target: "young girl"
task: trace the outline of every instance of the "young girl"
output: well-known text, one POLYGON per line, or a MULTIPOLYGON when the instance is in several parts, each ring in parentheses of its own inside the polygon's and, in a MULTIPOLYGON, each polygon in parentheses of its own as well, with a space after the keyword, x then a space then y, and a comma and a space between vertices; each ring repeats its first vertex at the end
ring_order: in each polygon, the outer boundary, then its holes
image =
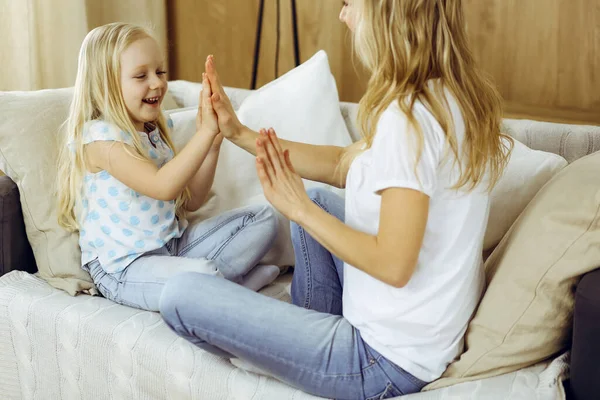
POLYGON ((83 269, 90 273, 100 292, 106 297, 119 303, 143 309, 157 311, 163 286, 172 277, 183 272, 190 271, 222 276, 256 290, 275 279, 279 271, 277 267, 267 265, 254 268, 269 249, 276 234, 276 218, 271 206, 256 206, 239 209, 190 226, 184 212, 197 210, 205 201, 213 182, 222 139, 211 103, 210 87, 205 78, 197 120, 197 132, 177 156, 168 132, 173 123, 162 115, 160 106, 167 90, 165 62, 156 40, 142 27, 121 23, 112 23, 92 30, 85 39, 81 48, 74 95, 67 124, 66 142, 69 148, 61 154, 59 181, 59 222, 66 228, 79 231, 83 269))
POLYGON ((195 344, 214 353, 246 360, 280 379, 313 394, 336 399, 382 399, 415 392, 438 377, 461 352, 463 335, 483 288, 482 245, 488 215, 489 191, 503 170, 510 145, 500 132, 501 99, 476 66, 467 44, 461 0, 347 0, 340 16, 353 32, 356 53, 372 75, 360 105, 359 122, 364 139, 349 148, 310 145, 279 140, 273 131, 257 133, 240 125, 219 82, 212 57, 206 65, 221 132, 234 143, 257 155, 257 170, 267 199, 291 220, 296 260, 292 292, 294 306, 237 288, 229 282, 194 273, 181 275, 167 283, 159 311, 172 329, 195 344), (300 177, 346 188, 346 202, 325 191, 305 192, 300 177), (199 309, 196 305, 211 301, 213 306, 199 309))

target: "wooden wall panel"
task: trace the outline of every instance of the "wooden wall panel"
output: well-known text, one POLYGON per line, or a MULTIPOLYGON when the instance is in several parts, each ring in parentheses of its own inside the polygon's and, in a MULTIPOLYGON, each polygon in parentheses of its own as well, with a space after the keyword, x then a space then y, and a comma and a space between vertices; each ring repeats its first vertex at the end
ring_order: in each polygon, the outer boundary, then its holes
MULTIPOLYGON (((258 18, 259 0, 222 0, 218 2, 190 0, 168 0, 168 34, 171 53, 170 79, 201 80, 204 58, 209 54, 215 54, 223 81, 228 86, 250 88, 251 84, 255 40, 258 18)), ((345 25, 338 21, 341 2, 331 1, 297 0, 298 22, 301 62, 305 61, 322 48, 328 52, 333 73, 336 77, 341 99, 348 101, 358 101, 364 90, 364 77, 360 81, 352 62, 349 34, 345 25)), ((265 6, 256 86, 260 87, 295 67, 292 28, 291 0, 280 0, 280 21, 279 60, 276 73, 275 61, 277 44, 277 0, 265 0, 265 6)))
POLYGON ((261 41, 257 79, 257 88, 258 88, 272 81, 294 67, 293 41, 291 19, 291 8, 289 1, 284 1, 280 3, 279 18, 280 23, 279 27, 277 25, 278 16, 277 7, 277 0, 265 0, 261 41), (278 28, 279 29, 279 45, 277 41, 278 28), (279 47, 279 53, 275 50, 279 47))
MULTIPOLYGON (((350 34, 346 26, 337 19, 341 8, 341 3, 336 1, 297 0, 297 9, 300 56, 300 61, 304 62, 321 49, 327 52, 332 73, 336 78, 340 98, 345 101, 358 101, 364 92, 366 85, 366 76, 356 61, 356 69, 353 65, 350 34)), ((293 29, 291 20, 291 0, 281 0, 280 58, 279 63, 279 76, 295 67, 294 58, 293 29)), ((274 78, 274 59, 276 30, 274 24, 270 28, 263 32, 263 44, 261 54, 261 66, 259 83, 265 84, 274 78), (267 57, 266 65, 263 64, 263 56, 267 57)), ((270 4, 268 13, 271 20, 275 18, 276 0, 265 0, 270 4)))
POLYGON ((465 8, 473 49, 482 68, 491 74, 506 102, 506 115, 510 116, 569 122, 600 124, 600 0, 465 0, 465 8))
POLYGON ((358 60, 353 64, 350 33, 347 27, 338 18, 341 8, 341 2, 335 1, 321 1, 317 3, 310 0, 297 0, 299 11, 299 32, 302 58, 307 59, 320 49, 327 51, 332 72, 336 78, 341 100, 358 102, 364 92, 367 78, 360 67, 358 60))
POLYGON ((88 28, 91 29, 104 24, 115 21, 125 21, 140 24, 152 29, 161 47, 166 49, 167 36, 166 31, 167 26, 165 5, 164 0, 130 0, 126 1, 118 0, 86 0, 85 9, 87 17, 88 28))
POLYGON ((169 79, 182 79, 200 82, 204 68, 204 61, 209 54, 214 54, 217 59, 223 81, 228 86, 249 88, 251 83, 257 15, 258 11, 258 0, 220 0, 216 1, 200 0, 167 0, 168 22, 168 34, 171 50, 169 79))
MULTIPOLYGON (((600 124, 600 0, 463 0, 473 51, 482 68, 490 74, 505 100, 506 116, 565 122, 600 124)), ((218 56, 224 82, 230 86, 250 88, 252 62, 259 0, 221 0, 217 2, 205 0, 169 0, 171 38, 174 44, 175 78, 200 80, 203 57, 210 52, 218 56)), ((336 78, 341 101, 358 101, 365 89, 367 77, 357 61, 353 62, 349 33, 345 25, 338 21, 341 2, 330 0, 297 0, 301 61, 305 61, 321 48, 328 52, 332 72, 336 78)), ((276 78, 275 67, 277 0, 265 0, 265 13, 258 76, 258 87, 276 78)), ((280 32, 278 74, 281 75, 294 67, 290 0, 280 0, 280 32)))

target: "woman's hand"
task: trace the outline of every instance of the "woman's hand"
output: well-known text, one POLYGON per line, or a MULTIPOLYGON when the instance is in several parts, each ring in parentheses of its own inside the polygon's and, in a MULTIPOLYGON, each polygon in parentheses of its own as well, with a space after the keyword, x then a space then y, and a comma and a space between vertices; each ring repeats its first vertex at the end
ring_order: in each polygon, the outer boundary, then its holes
MULTIPOLYGON (((199 104, 196 120, 196 132, 205 135, 210 135, 214 137, 218 137, 220 132, 217 116, 213 108, 212 101, 212 88, 206 74, 203 74, 202 89, 200 93, 199 104)), ((207 62, 208 64, 208 57, 207 62)))
POLYGON ((212 104, 218 117, 219 128, 224 137, 230 139, 238 134, 243 126, 237 117, 229 98, 228 98, 220 81, 216 68, 213 55, 208 57, 205 67, 206 74, 210 82, 211 87, 213 91, 212 98, 212 104))
POLYGON ((283 151, 274 130, 270 128, 269 132, 261 130, 260 135, 257 139, 256 147, 257 151, 256 165, 259 179, 266 197, 269 202, 286 217, 291 221, 298 222, 312 204, 307 194, 303 183, 300 177, 295 171, 291 163, 288 150, 283 151))

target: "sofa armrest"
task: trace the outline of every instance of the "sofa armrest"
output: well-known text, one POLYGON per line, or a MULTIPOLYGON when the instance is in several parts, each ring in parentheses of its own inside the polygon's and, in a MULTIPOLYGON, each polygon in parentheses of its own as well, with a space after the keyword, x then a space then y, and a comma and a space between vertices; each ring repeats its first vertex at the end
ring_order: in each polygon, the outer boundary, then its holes
POLYGON ((21 270, 33 273, 37 271, 33 254, 25 232, 25 228, 17 185, 6 176, 0 176, 0 276, 1 276, 13 270, 21 270))
POLYGON ((573 400, 596 400, 600 391, 600 274, 600 268, 584 275, 577 287, 574 312, 573 332, 571 356, 571 370, 570 385, 573 400))

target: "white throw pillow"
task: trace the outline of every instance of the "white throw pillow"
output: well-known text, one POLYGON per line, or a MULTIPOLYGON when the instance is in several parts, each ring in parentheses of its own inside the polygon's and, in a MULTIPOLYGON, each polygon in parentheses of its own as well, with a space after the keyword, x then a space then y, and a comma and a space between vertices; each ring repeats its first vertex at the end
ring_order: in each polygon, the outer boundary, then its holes
POLYGON ((490 250, 496 246, 525 208, 538 192, 551 178, 568 164, 564 158, 556 154, 531 149, 515 139, 515 145, 504 173, 491 193, 491 202, 489 219, 484 241, 484 250, 490 250))
MULTIPOLYGON (((345 147, 352 143, 345 123, 340 111, 338 93, 334 77, 331 73, 326 52, 320 51, 308 61, 274 81, 254 92, 244 100, 237 112, 238 117, 242 123, 254 130, 273 127, 281 138, 294 141, 320 145, 335 145, 345 147)), ((266 202, 256 173, 254 156, 225 139, 222 147, 210 200, 193 217, 204 219, 234 208, 266 202)), ((294 255, 290 239, 289 222, 280 215, 280 233, 273 249, 262 262, 276 264, 282 266, 294 264, 294 255)), ((178 149, 182 148, 195 132, 196 109, 179 111, 173 110, 170 115, 174 123, 172 135, 174 143, 178 149)), ((321 183, 305 181, 306 188, 315 187, 324 187, 343 195, 343 191, 321 183)))
MULTIPOLYGON (((180 107, 185 108, 199 105, 199 95, 203 85, 200 83, 182 80, 169 81, 168 93, 180 107)), ((237 110, 248 95, 252 93, 252 91, 248 89, 225 87, 224 89, 232 103, 234 110, 237 110)), ((166 111, 168 108, 164 107, 166 111)))

